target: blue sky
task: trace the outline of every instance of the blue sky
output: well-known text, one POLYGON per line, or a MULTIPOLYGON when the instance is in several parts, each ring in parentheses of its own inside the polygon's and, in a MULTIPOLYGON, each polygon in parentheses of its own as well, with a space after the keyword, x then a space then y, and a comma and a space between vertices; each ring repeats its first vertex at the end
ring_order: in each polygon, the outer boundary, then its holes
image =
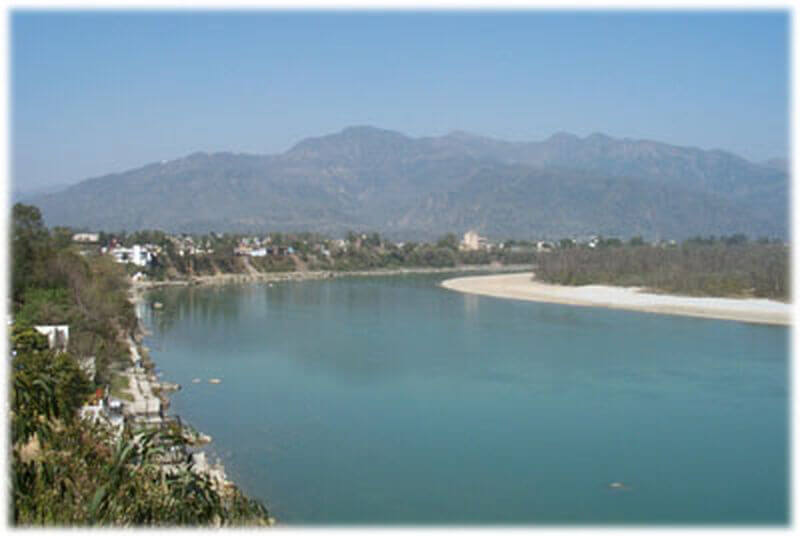
POLYGON ((755 160, 788 154, 788 15, 783 12, 476 12, 220 12, 14 12, 11 21, 11 125, 12 179, 21 190, 71 182, 201 151, 282 152, 304 137, 335 132, 349 125, 368 124, 419 136, 462 130, 513 140, 539 140, 561 130, 584 136, 596 131, 619 137, 646 138, 682 145, 725 149, 755 160))

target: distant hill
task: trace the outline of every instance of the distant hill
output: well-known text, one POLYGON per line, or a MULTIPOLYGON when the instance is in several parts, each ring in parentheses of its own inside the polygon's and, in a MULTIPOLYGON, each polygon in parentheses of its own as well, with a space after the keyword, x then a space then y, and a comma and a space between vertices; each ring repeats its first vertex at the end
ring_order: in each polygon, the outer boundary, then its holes
POLYGON ((63 183, 46 186, 42 186, 30 188, 19 185, 14 185, 10 192, 11 203, 20 202, 26 202, 30 200, 47 194, 51 194, 59 192, 65 189, 71 185, 70 183, 63 183))
POLYGON ((751 236, 788 236, 788 177, 785 166, 757 164, 723 151, 708 151, 643 140, 616 139, 597 133, 584 138, 561 133, 539 142, 509 142, 458 132, 439 137, 412 138, 396 132, 365 126, 347 128, 336 134, 306 139, 280 155, 196 153, 183 158, 84 181, 59 192, 30 199, 41 208, 48 224, 111 230, 151 228, 182 232, 227 231, 319 231, 338 236, 349 230, 375 230, 399 239, 430 239, 445 233, 475 229, 492 238, 558 237, 592 233, 625 237, 640 234, 650 238, 683 238, 694 235, 745 233, 751 236))
POLYGON ((771 158, 761 163, 767 167, 779 170, 784 172, 788 172, 790 164, 788 160, 784 158, 777 157, 775 158, 771 158))

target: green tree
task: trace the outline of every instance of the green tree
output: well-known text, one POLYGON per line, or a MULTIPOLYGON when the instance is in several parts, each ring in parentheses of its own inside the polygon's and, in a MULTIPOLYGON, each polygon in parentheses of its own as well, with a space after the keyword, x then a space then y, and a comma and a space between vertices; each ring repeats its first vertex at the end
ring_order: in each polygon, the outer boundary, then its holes
POLYGON ((452 233, 448 233, 437 241, 436 247, 441 248, 447 248, 453 250, 457 250, 459 246, 459 241, 456 235, 452 233))
POLYGON ((49 234, 45 226, 38 207, 17 203, 12 207, 12 293, 15 303, 19 303, 26 288, 34 282, 41 274, 43 266, 42 260, 47 254, 50 247, 49 240, 49 234))

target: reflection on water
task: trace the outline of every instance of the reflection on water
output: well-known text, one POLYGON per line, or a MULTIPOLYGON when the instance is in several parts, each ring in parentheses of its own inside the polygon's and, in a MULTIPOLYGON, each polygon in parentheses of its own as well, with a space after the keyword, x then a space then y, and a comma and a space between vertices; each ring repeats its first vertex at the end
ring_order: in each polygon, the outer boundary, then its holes
POLYGON ((480 301, 478 295, 467 294, 463 295, 465 317, 472 319, 474 319, 478 312, 478 308, 480 301))
POLYGON ((147 298, 165 303, 162 311, 142 310, 154 334, 148 341, 167 380, 184 385, 173 399, 173 409, 215 438, 214 449, 224 454, 229 472, 249 491, 265 499, 284 522, 337 523, 575 523, 782 523, 787 519, 787 328, 497 299, 456 293, 437 287, 438 277, 408 276, 157 290, 147 298), (608 483, 618 481, 632 485, 629 493, 608 493, 608 483), (191 384, 193 377, 222 377, 221 385, 191 384))

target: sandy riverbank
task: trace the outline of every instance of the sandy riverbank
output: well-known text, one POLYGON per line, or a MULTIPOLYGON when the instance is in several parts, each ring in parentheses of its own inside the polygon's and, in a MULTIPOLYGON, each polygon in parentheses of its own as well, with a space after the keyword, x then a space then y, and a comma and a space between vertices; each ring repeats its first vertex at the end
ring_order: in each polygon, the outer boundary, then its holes
POLYGON ((601 285, 590 285, 573 287, 541 283, 532 279, 533 273, 524 273, 463 277, 442 281, 442 286, 455 291, 504 298, 571 305, 614 308, 656 313, 690 316, 757 323, 791 325, 793 305, 766 299, 748 299, 693 297, 648 293, 633 287, 626 288, 601 285))

